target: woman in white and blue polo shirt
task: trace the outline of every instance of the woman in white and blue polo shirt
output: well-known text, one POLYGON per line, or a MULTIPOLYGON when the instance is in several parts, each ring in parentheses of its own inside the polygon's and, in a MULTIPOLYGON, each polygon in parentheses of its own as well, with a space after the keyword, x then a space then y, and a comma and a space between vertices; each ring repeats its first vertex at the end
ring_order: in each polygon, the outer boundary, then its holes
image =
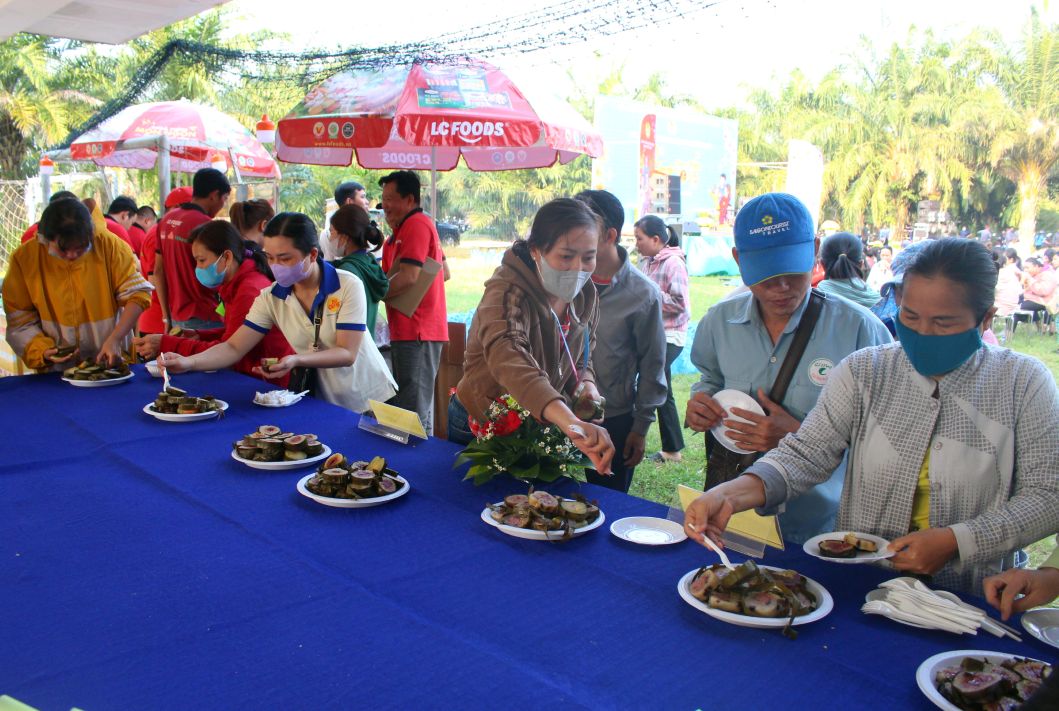
POLYGON ((368 400, 386 401, 396 393, 396 385, 373 340, 365 336, 366 300, 363 284, 355 275, 336 269, 321 259, 316 227, 305 214, 285 211, 274 217, 266 226, 263 247, 277 282, 258 295, 242 326, 231 338, 204 352, 188 357, 173 353, 162 354, 160 361, 174 373, 225 368, 238 361, 276 325, 296 352, 261 370, 264 377, 277 378, 296 368, 316 368, 317 377, 316 396, 356 412, 369 410, 368 400), (320 320, 318 348, 314 348, 317 315, 320 320))

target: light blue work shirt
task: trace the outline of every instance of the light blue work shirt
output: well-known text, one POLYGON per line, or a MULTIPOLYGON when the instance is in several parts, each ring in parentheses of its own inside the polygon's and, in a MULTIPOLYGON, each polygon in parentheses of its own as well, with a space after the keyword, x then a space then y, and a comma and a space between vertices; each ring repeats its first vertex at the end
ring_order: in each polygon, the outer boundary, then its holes
MULTIPOLYGON (((809 292, 789 321, 778 342, 773 346, 752 293, 745 292, 714 305, 699 322, 690 358, 701 374, 700 380, 692 386, 692 391, 713 395, 723 389, 737 389, 756 398, 759 387, 768 395, 781 367, 809 299, 809 292)), ((867 309, 847 300, 826 295, 820 316, 792 378, 782 405, 789 414, 801 421, 815 405, 830 370, 849 354, 863 348, 893 342, 890 333, 879 319, 867 309)), ((833 531, 845 470, 844 460, 830 479, 788 502, 780 520, 784 538, 800 544, 816 534, 833 531)))

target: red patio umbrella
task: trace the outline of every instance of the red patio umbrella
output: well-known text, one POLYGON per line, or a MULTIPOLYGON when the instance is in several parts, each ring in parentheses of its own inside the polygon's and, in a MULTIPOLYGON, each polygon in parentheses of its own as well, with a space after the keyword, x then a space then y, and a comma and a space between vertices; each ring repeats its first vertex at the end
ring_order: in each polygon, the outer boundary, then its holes
POLYGON ((285 162, 325 165, 350 165, 354 159, 363 167, 376 169, 407 168, 450 170, 456 167, 461 156, 472 170, 483 171, 546 167, 558 162, 567 163, 583 153, 596 158, 602 153, 603 139, 586 120, 565 102, 532 91, 530 96, 505 73, 485 61, 465 58, 444 63, 424 62, 375 70, 358 70, 337 75, 317 86, 277 126, 276 157, 285 162))

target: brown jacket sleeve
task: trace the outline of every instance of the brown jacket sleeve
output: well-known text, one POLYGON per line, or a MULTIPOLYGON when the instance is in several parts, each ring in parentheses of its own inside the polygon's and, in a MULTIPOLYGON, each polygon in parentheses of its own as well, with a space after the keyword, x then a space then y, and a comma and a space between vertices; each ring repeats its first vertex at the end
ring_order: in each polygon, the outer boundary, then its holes
POLYGON ((478 333, 487 367, 503 392, 510 393, 523 406, 536 416, 540 417, 545 407, 555 399, 561 399, 562 395, 551 385, 546 369, 558 364, 539 363, 533 354, 532 341, 542 342, 541 325, 526 295, 514 285, 497 283, 488 288, 478 309, 478 333))

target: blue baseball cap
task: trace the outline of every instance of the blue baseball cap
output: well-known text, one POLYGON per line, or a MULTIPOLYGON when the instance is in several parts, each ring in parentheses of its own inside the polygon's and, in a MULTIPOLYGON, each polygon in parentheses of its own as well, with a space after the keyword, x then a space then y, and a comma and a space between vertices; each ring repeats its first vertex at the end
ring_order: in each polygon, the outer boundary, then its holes
POLYGON ((752 286, 771 278, 786 274, 804 274, 812 271, 815 260, 815 233, 811 215, 803 203, 794 196, 784 193, 767 193, 749 200, 739 211, 735 218, 734 235, 742 281, 746 286, 752 286))

